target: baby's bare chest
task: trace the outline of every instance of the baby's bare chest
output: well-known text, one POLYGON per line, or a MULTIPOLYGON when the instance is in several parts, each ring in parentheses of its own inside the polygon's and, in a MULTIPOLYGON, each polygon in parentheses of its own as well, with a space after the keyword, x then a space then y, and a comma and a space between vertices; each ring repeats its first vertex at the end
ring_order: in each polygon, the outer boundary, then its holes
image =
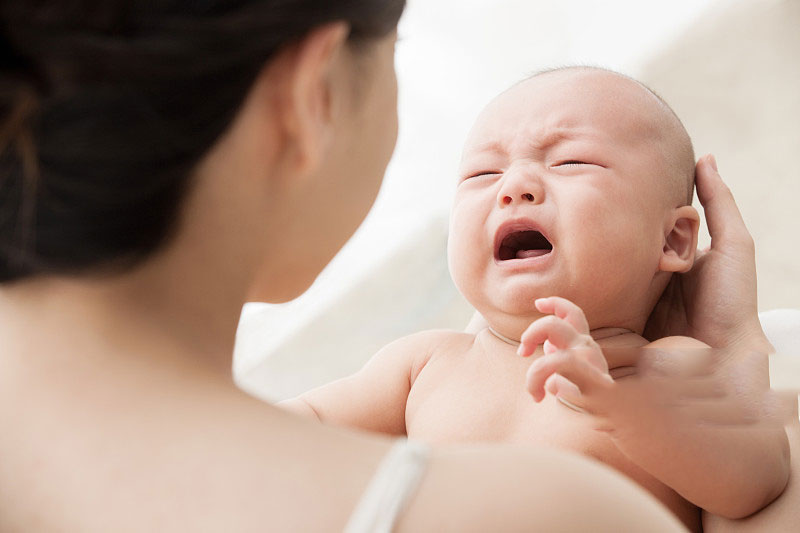
POLYGON ((415 380, 408 398, 406 413, 406 427, 409 438, 440 444, 499 442, 548 446, 571 451, 596 459, 620 471, 650 491, 686 523, 699 525, 697 509, 667 486, 636 465, 620 452, 607 434, 597 430, 592 416, 572 410, 548 394, 542 402, 536 403, 525 387, 525 377, 532 360, 519 358, 512 349, 488 354, 478 345, 464 353, 444 353, 432 358, 415 380))
POLYGON ((415 381, 409 396, 406 413, 406 424, 409 437, 437 443, 511 442, 546 445, 572 450, 609 462, 615 462, 616 448, 606 435, 594 429, 593 422, 588 416, 572 410, 548 395, 542 402, 536 403, 525 388, 525 373, 532 360, 519 358, 514 354, 496 354, 500 357, 510 355, 514 360, 493 360, 486 354, 473 352, 432 360, 415 381))
POLYGON ((440 444, 452 444, 498 442, 547 446, 576 452, 603 462, 619 470, 656 493, 669 489, 644 471, 622 454, 607 434, 596 429, 596 421, 589 415, 572 410, 548 394, 542 402, 536 403, 525 387, 526 372, 533 360, 518 357, 513 349, 490 354, 477 344, 465 353, 444 353, 432 358, 415 380, 408 398, 406 413, 406 427, 409 438, 440 444))

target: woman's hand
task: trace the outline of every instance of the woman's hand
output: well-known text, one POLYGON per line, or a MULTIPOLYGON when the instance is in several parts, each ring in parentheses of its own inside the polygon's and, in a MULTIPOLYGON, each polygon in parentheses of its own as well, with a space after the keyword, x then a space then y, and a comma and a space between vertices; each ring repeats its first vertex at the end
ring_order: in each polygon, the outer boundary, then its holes
POLYGON ((704 209, 712 244, 707 250, 698 251, 693 268, 687 273, 674 275, 650 316, 643 335, 650 341, 667 336, 688 336, 702 341, 715 348, 725 348, 733 346, 747 346, 764 353, 774 351, 763 333, 758 317, 754 242, 746 227, 730 190, 720 178, 713 155, 707 155, 699 160, 696 169, 696 184, 698 197, 704 209))

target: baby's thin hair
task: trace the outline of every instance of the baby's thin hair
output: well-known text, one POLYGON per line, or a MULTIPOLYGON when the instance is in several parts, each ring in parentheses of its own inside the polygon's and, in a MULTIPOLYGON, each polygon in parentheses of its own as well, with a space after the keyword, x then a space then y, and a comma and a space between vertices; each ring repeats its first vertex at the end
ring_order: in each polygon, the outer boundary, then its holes
POLYGON ((641 81, 626 74, 608 68, 595 65, 580 64, 574 65, 564 65, 556 67, 549 67, 535 71, 520 81, 520 83, 537 77, 542 75, 572 70, 592 70, 605 72, 625 78, 636 83, 646 90, 658 100, 671 114, 677 120, 683 124, 677 114, 664 98, 653 89, 641 81))

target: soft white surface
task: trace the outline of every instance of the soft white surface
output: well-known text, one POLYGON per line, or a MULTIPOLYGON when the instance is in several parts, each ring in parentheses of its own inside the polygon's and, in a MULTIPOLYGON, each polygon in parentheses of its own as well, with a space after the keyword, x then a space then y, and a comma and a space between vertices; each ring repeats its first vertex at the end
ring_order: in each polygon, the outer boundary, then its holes
POLYGON ((760 314, 762 326, 770 341, 775 349, 775 354, 770 356, 770 381, 773 388, 783 390, 793 390, 800 393, 800 309, 779 309, 764 312, 760 314))
POLYGON ((473 311, 453 285, 448 272, 445 250, 447 233, 447 220, 439 219, 431 222, 401 244, 395 252, 326 307, 321 307, 303 323, 302 327, 283 332, 275 343, 276 328, 285 326, 284 322, 277 326, 269 321, 275 309, 254 305, 249 306, 242 315, 237 338, 237 363, 234 373, 240 386, 258 396, 273 400, 291 397, 314 387, 355 372, 381 347, 398 338, 424 329, 441 328, 464 329, 473 311))
POLYGON ((778 309, 764 312, 760 314, 762 325, 777 353, 797 357, 800 361, 800 309, 778 309))

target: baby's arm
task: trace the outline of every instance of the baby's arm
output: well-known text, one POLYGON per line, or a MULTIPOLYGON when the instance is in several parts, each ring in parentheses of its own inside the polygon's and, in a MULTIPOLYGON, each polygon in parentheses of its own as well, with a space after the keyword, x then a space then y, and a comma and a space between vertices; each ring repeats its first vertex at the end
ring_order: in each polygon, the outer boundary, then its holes
POLYGON ((356 374, 319 387, 292 399, 280 402, 280 406, 297 413, 317 417, 320 421, 394 435, 406 435, 405 415, 406 403, 413 381, 427 361, 433 351, 445 337, 453 335, 450 331, 425 331, 396 340, 383 348, 356 374))
MULTIPOLYGON (((785 430, 778 426, 752 424, 734 419, 741 415, 736 411, 741 398, 734 398, 729 406, 723 408, 731 413, 720 412, 716 416, 724 417, 732 414, 734 426, 722 427, 711 422, 703 424, 698 423, 690 410, 688 418, 675 410, 663 409, 664 416, 644 421, 634 432, 634 428, 620 432, 624 437, 614 439, 618 447, 633 461, 671 487, 688 500, 709 512, 730 518, 742 518, 760 510, 781 494, 787 483, 789 472, 789 444, 785 430)), ((647 347, 665 350, 709 348, 704 343, 685 337, 668 337, 652 343, 647 347)), ((768 378, 765 374, 766 383, 761 383, 765 392, 768 388, 768 378)), ((740 390, 735 382, 726 384, 740 390)), ((696 409, 702 409, 702 404, 697 404, 696 409)), ((758 401, 757 395, 751 400, 758 401)))

